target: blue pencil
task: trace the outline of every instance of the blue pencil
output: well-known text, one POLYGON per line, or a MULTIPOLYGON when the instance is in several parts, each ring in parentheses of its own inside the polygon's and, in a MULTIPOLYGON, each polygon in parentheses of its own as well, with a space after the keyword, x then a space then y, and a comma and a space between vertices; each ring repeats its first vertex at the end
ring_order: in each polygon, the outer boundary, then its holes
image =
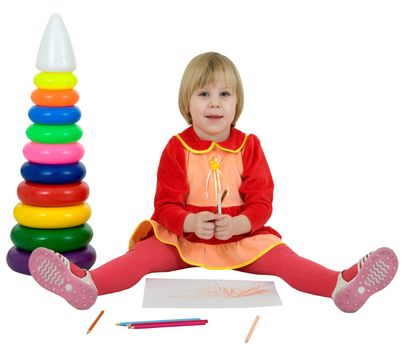
POLYGON ((187 318, 183 319, 174 319, 156 320, 140 321, 124 322, 116 323, 117 326, 126 326, 138 324, 158 323, 171 322, 193 321, 201 320, 200 318, 187 318))

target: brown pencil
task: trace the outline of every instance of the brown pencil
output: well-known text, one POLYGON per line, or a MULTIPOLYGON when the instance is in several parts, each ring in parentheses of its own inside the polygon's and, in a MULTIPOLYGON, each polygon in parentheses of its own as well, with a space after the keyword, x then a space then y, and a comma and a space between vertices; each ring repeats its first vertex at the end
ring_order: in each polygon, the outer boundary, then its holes
POLYGON ((95 326, 101 317, 104 313, 104 310, 102 310, 91 325, 87 331, 87 334, 89 334, 95 326))
POLYGON ((253 323, 247 336, 246 335, 245 343, 249 343, 247 342, 249 341, 252 334, 258 322, 260 316, 258 314, 255 319, 253 323))
POLYGON ((225 197, 226 196, 228 192, 227 189, 225 190, 224 191, 221 198, 221 203, 224 201, 225 197))
MULTIPOLYGON (((225 189, 221 197, 222 198, 218 198, 217 211, 216 213, 220 214, 221 216, 222 212, 222 203, 224 200, 228 192, 227 188, 226 191, 225 189)), ((220 194, 219 192, 218 195, 220 194)))

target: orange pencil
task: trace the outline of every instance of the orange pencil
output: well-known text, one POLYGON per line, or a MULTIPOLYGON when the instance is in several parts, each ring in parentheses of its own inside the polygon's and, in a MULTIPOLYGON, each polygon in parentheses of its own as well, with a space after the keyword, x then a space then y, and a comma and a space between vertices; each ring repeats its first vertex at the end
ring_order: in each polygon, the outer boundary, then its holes
POLYGON ((245 340, 245 344, 246 342, 247 344, 255 328, 260 317, 258 314, 255 319, 246 338, 245 340))
POLYGON ((104 310, 102 310, 94 321, 91 325, 87 331, 87 334, 89 334, 95 326, 103 314, 104 314, 104 310))

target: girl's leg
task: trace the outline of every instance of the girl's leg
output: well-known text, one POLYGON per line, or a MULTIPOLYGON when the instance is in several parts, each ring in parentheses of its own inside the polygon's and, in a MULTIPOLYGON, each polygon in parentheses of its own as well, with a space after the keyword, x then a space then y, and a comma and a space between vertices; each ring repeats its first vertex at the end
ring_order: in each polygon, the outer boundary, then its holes
POLYGON ((98 295, 108 294, 127 289, 135 285, 141 278, 149 273, 156 272, 166 272, 191 267, 181 259, 175 247, 164 244, 157 240, 155 235, 145 240, 139 242, 129 251, 123 255, 95 269, 90 271, 92 279, 95 284, 98 291, 98 295))
POLYGON ((271 250, 259 259, 249 265, 238 270, 240 271, 257 274, 269 275, 273 275, 281 278, 291 286, 300 291, 316 295, 327 297, 331 297, 337 282, 339 272, 328 269, 314 262, 299 256, 285 244, 281 244, 271 250))
POLYGON ((154 236, 136 244, 134 248, 122 256, 113 260, 90 272, 79 268, 61 255, 45 248, 37 248, 30 254, 29 267, 32 276, 44 288, 62 297, 77 309, 88 309, 94 304, 98 295, 116 292, 129 288, 138 282, 142 277, 151 272, 162 272, 191 267, 182 261, 174 247, 161 243, 154 236))
POLYGON ((258 274, 274 275, 280 277, 294 288, 300 291, 317 295, 332 298, 339 309, 345 312, 354 312, 361 308, 370 296, 386 287, 392 280, 397 272, 398 264, 398 260, 396 254, 389 248, 383 247, 367 255, 356 264, 348 269, 341 272, 330 270, 316 263, 299 256, 295 253, 286 245, 279 245, 267 253, 262 257, 250 265, 240 269, 240 271, 258 274))

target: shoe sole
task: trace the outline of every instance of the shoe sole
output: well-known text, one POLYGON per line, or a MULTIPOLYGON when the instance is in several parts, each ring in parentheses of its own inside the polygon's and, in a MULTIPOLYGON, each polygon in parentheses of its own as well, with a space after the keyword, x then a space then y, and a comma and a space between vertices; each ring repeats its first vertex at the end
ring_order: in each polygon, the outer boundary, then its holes
POLYGON ((52 251, 45 248, 37 248, 32 253, 29 260, 29 269, 36 282, 44 288, 53 293, 62 297, 70 304, 74 307, 80 310, 84 310, 89 308, 95 303, 97 296, 97 292, 95 288, 84 282, 79 278, 72 274, 68 267, 66 267, 60 258, 52 251))
POLYGON ((335 298, 334 302, 340 310, 350 313, 355 312, 361 308, 370 296, 386 287, 392 280, 397 272, 398 264, 398 260, 395 253, 389 248, 384 248, 379 249, 371 254, 362 266, 356 277, 350 282, 348 286, 341 291, 335 298))

